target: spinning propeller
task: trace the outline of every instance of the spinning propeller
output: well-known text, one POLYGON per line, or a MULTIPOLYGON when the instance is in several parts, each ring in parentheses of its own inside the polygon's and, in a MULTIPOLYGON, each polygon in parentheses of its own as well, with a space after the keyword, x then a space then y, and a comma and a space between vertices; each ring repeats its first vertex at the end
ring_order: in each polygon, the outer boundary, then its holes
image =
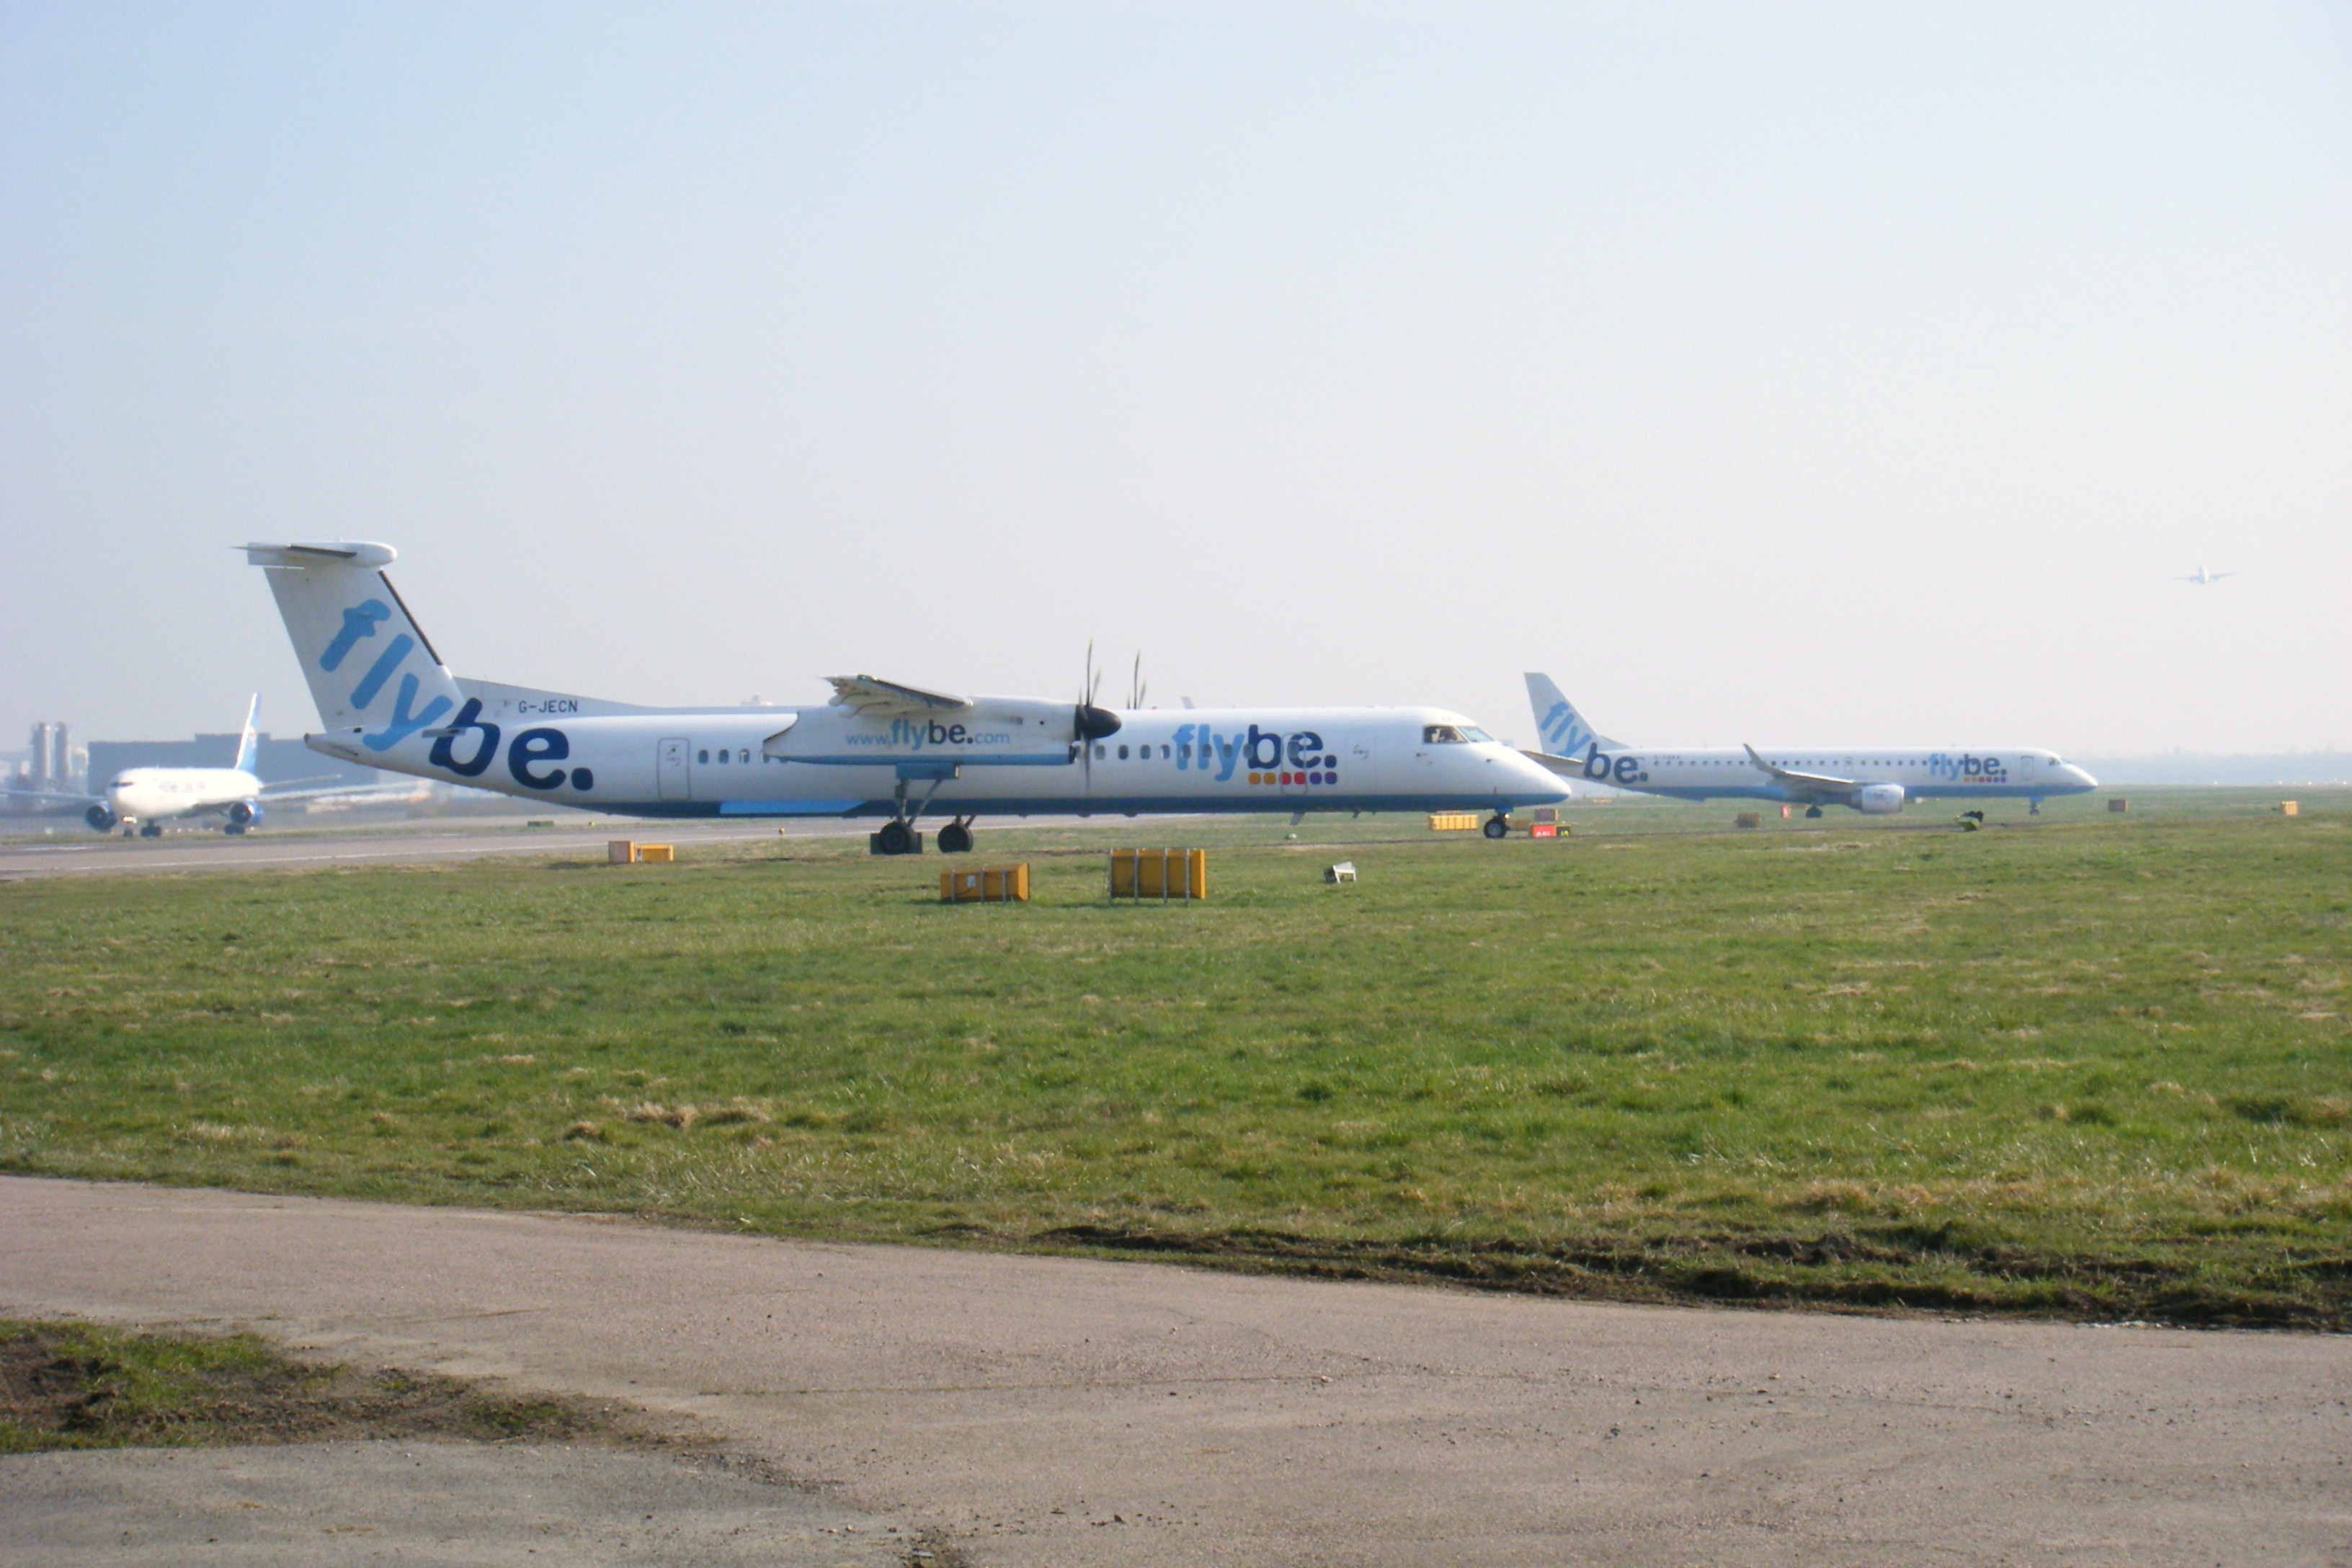
POLYGON ((1081 698, 1074 709, 1072 746, 1076 758, 1084 763, 1087 788, 1091 786, 1092 743, 1118 731, 1122 722, 1115 712, 1094 705, 1100 677, 1094 661, 1094 643, 1089 640, 1081 698))

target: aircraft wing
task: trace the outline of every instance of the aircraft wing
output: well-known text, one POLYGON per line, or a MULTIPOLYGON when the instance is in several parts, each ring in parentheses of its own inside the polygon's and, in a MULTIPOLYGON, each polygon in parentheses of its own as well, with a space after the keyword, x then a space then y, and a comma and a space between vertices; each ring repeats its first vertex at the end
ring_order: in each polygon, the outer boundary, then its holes
POLYGON ((1864 787, 1863 781, 1811 773, 1781 768, 1764 760, 1750 744, 1744 747, 1753 763, 1778 783, 1791 789, 1806 793, 1840 796, 1856 792, 1864 787))
MULTIPOLYGON (((345 782, 315 788, 281 788, 278 786, 267 786, 257 798, 262 802, 271 804, 340 796, 353 797, 396 790, 404 793, 412 786, 396 786, 379 784, 359 784, 345 782)), ((313 781, 290 781, 297 784, 313 781)))
POLYGON ((59 792, 9 788, 0 792, 0 801, 43 801, 88 805, 104 803, 106 796, 83 793, 59 792))
POLYGON ((888 716, 916 716, 940 710, 971 707, 970 699, 908 687, 862 674, 852 677, 829 677, 836 703, 865 714, 877 713, 888 716))
POLYGON ((341 793, 379 787, 375 784, 356 783, 337 775, 316 775, 308 778, 265 784, 261 792, 261 798, 271 799, 291 798, 297 793, 315 795, 327 793, 341 793), (303 785, 336 784, 340 780, 336 790, 300 790, 303 785))

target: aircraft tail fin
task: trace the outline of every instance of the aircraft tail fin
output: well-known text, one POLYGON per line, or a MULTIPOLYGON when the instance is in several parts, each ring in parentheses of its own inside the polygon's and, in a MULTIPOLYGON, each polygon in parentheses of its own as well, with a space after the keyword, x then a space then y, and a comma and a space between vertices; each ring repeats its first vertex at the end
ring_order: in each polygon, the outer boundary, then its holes
POLYGON ((382 570, 396 556, 389 546, 364 542, 244 545, 249 563, 263 567, 326 728, 358 731, 362 747, 383 752, 430 725, 446 721, 465 700, 457 684, 382 570))
POLYGON ((257 760, 257 727, 258 694, 255 692, 250 700, 240 739, 235 764, 236 769, 250 773, 254 772, 257 760))
POLYGON ((1528 671, 1525 677, 1536 724, 1546 752, 1558 756, 1575 756, 1596 743, 1605 751, 1622 750, 1623 743, 1599 734, 1573 706, 1548 675, 1528 671))

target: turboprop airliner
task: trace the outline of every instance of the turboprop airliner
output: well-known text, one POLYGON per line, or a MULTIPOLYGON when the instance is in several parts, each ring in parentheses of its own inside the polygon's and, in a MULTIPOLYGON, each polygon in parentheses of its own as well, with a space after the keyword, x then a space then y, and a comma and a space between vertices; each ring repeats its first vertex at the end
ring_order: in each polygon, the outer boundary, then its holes
POLYGON ((301 780, 267 786, 255 773, 258 740, 256 725, 258 700, 257 693, 250 702, 234 766, 226 768, 190 767, 136 767, 118 773, 100 795, 47 795, 45 798, 85 804, 84 820, 101 834, 120 826, 124 836, 161 837, 165 820, 217 815, 226 834, 241 835, 263 822, 264 804, 352 794, 351 784, 316 790, 295 787, 314 781, 301 780))
POLYGON ((2026 799, 2035 813, 2044 798, 2085 793, 2097 786, 2091 774, 2052 752, 2025 746, 1926 750, 1887 747, 1662 750, 1632 747, 1601 735, 1590 725, 1547 676, 1530 671, 1525 678, 1543 751, 1528 754, 1562 778, 1689 800, 1734 797, 1804 805, 1807 818, 1822 817, 1823 805, 1843 805, 1868 815, 1893 815, 1912 798, 2026 799))
POLYGON ((1110 709, 1095 704, 1092 676, 1078 701, 960 695, 859 675, 832 678, 833 701, 800 709, 646 707, 452 676, 384 574, 395 552, 379 542, 245 545, 248 560, 264 569, 327 729, 305 740, 314 751, 387 770, 600 812, 654 817, 885 817, 871 845, 884 855, 920 850, 916 824, 926 813, 948 818, 936 836, 942 852, 970 850, 971 820, 982 815, 1444 810, 1488 813, 1487 836, 1505 837, 1512 808, 1559 802, 1570 793, 1552 773, 1454 712, 1437 709, 1110 709))

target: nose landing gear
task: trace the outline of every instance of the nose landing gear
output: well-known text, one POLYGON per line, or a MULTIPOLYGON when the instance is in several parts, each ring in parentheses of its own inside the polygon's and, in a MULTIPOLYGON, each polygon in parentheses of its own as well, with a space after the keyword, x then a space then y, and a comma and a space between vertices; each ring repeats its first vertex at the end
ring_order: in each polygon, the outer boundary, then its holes
POLYGON ((1483 825, 1483 834, 1490 840, 1499 840, 1507 837, 1509 832, 1509 821, 1505 814, 1498 812, 1483 825))

